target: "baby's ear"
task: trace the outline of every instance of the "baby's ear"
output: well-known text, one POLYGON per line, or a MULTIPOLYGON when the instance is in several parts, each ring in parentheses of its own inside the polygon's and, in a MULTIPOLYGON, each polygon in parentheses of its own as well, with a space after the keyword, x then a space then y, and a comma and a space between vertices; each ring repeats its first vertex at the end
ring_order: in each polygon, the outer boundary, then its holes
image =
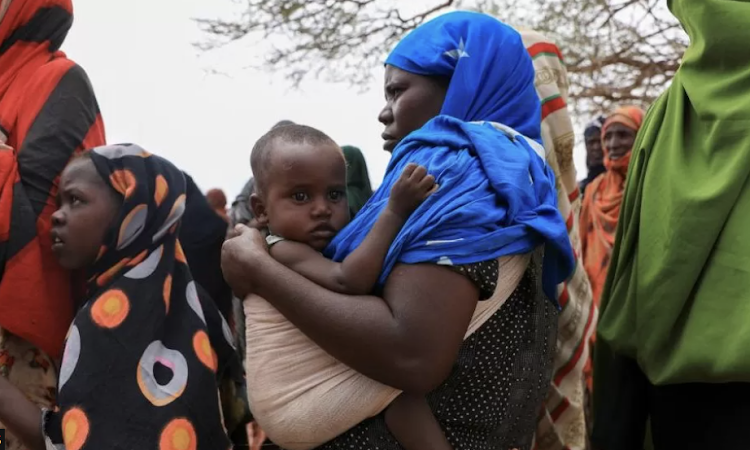
POLYGON ((263 228, 267 227, 268 223, 268 219, 266 207, 264 203, 262 198, 257 194, 252 194, 249 201, 252 212, 254 217, 257 222, 259 227, 263 228))

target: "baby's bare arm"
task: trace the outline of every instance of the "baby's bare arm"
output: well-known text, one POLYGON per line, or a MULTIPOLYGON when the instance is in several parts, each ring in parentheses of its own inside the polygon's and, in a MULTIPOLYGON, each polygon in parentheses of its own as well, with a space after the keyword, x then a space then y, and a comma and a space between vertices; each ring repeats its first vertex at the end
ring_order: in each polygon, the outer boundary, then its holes
POLYGON ((434 177, 428 175, 426 168, 409 163, 391 191, 389 202, 361 244, 340 263, 333 262, 307 245, 289 241, 282 241, 271 247, 270 253, 278 261, 312 281, 335 292, 353 295, 370 294, 377 282, 390 247, 410 215, 436 188, 434 177))
POLYGON ((270 254, 278 261, 312 281, 335 292, 353 295, 362 295, 370 293, 378 280, 386 256, 389 248, 404 223, 404 219, 386 208, 360 246, 349 255, 340 263, 329 260, 308 245, 291 241, 281 241, 271 247, 270 254))

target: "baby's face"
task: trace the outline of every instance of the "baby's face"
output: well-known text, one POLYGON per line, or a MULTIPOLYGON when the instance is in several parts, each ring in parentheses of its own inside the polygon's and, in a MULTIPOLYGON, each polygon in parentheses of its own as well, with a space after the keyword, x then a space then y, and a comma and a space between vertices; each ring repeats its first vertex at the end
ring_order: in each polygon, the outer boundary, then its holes
POLYGON ((341 149, 334 145, 313 145, 306 143, 291 143, 278 140, 270 158, 264 204, 269 228, 272 233, 289 240, 305 243, 319 251, 323 250, 332 239, 349 221, 349 210, 346 194, 346 163, 341 149))

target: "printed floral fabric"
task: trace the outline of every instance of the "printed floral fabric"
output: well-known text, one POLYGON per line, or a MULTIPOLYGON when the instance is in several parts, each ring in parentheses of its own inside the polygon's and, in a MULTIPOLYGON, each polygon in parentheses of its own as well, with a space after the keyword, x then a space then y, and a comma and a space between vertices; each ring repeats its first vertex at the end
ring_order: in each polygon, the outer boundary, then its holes
MULTIPOLYGON (((48 356, 28 342, 0 328, 0 376, 6 377, 10 382, 16 386, 32 401, 39 406, 45 408, 51 408, 55 401, 56 383, 57 374, 53 362, 48 356)), ((25 446, 6 430, 6 450, 24 450, 25 446)), ((1 422, 0 428, 5 428, 1 422)))

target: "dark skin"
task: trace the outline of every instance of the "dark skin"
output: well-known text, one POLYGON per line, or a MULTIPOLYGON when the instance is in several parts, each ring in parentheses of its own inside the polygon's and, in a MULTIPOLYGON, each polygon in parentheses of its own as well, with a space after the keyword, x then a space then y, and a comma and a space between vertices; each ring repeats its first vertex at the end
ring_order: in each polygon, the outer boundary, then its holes
MULTIPOLYGON (((262 237, 257 230, 239 226, 239 236, 224 243, 222 262, 225 277, 237 294, 244 296, 251 291, 269 300, 286 318, 327 352, 355 370, 373 379, 409 393, 412 398, 424 403, 423 396, 436 388, 447 378, 457 357, 465 333, 479 298, 479 291, 469 279, 446 268, 431 264, 397 265, 387 280, 381 297, 344 295, 331 291, 308 280, 276 261, 269 255, 262 237)), ((384 148, 390 151, 406 136, 440 113, 446 92, 444 84, 434 79, 411 74, 389 66, 386 70, 386 105, 378 119, 385 125, 384 148)), ((431 414, 426 418, 435 422, 431 414)))
MULTIPOLYGON (((59 208, 52 216, 53 223, 52 234, 54 250, 62 266, 73 270, 87 267, 94 262, 109 227, 101 225, 112 223, 119 211, 120 201, 116 194, 102 180, 90 159, 84 157, 77 159, 70 163, 61 176, 58 200, 59 208)), ((46 448, 41 427, 41 410, 4 377, 0 377, 0 421, 31 450, 42 450, 46 448)))
POLYGON ((59 209, 52 215, 52 226, 51 235, 53 242, 53 249, 61 265, 66 269, 75 270, 86 268, 95 262, 109 227, 101 225, 112 223, 120 207, 120 201, 115 192, 104 182, 90 159, 83 156, 71 162, 62 174, 58 194, 59 209))
MULTIPOLYGON (((433 176, 429 175, 424 167, 409 163, 392 189, 388 204, 360 245, 340 263, 324 258, 320 252, 348 221, 348 205, 342 186, 346 179, 346 168, 341 149, 333 145, 312 145, 305 143, 290 143, 276 140, 266 171, 267 182, 261 193, 252 196, 253 211, 260 224, 286 239, 271 246, 270 253, 274 259, 319 285, 338 293, 366 295, 372 291, 377 281, 390 246, 411 214, 437 187, 433 176)), ((389 428, 399 442, 408 450, 428 449, 435 450, 451 450, 424 397, 403 393, 388 408, 385 415, 389 428)))
MULTIPOLYGON (((446 268, 431 264, 397 265, 386 283, 382 298, 365 296, 355 297, 335 293, 313 283, 274 260, 268 253, 263 239, 258 231, 240 226, 239 236, 226 242, 223 247, 222 264, 226 278, 237 294, 244 296, 251 292, 266 298, 296 326, 330 354, 364 375, 399 389, 424 395, 434 389, 447 377, 456 358, 469 322, 479 298, 478 289, 465 277, 446 268)), ((403 90, 392 96, 380 117, 388 130, 399 130, 396 136, 404 136, 414 130, 401 126, 399 120, 416 116, 421 105, 411 100, 413 96, 425 99, 443 96, 444 92, 431 79, 410 74, 403 90)), ((438 101, 430 100, 434 108, 429 115, 419 111, 425 121, 439 113, 438 101)), ((386 75, 386 87, 392 78, 386 75)), ((388 67, 387 74, 397 69, 388 67)), ((409 127, 424 125, 414 122, 409 127)))
POLYGON ((603 154, 601 132, 600 132, 590 134, 585 137, 585 143, 587 155, 586 163, 589 168, 600 166, 602 165, 604 156, 603 154))
POLYGON ((326 258, 320 253, 330 241, 348 222, 349 212, 345 190, 346 176, 346 163, 340 148, 332 144, 314 146, 308 143, 293 143, 276 140, 264 175, 267 181, 260 194, 255 194, 250 198, 254 214, 263 228, 268 227, 272 233, 287 239, 274 245, 270 252, 274 259, 318 284, 339 293, 364 294, 371 292, 379 277, 384 260, 391 244, 411 214, 435 188, 434 178, 424 168, 409 164, 392 189, 388 205, 358 248, 339 263, 326 258))
POLYGON ((614 123, 607 128, 602 140, 608 156, 610 160, 616 160, 622 158, 632 150, 635 140, 637 132, 631 128, 619 123, 614 123))
POLYGON ((402 139, 412 132, 420 128, 427 122, 440 114, 447 90, 447 80, 417 75, 407 72, 392 66, 386 66, 384 88, 386 104, 379 114, 378 119, 385 127, 384 131, 381 136, 384 141, 383 148, 390 153, 402 139))

